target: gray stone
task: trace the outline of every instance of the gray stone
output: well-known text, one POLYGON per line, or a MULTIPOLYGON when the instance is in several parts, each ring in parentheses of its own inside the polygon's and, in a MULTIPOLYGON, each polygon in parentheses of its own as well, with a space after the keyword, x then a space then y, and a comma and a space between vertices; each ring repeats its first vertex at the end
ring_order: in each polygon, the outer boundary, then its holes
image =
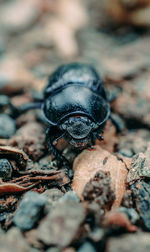
POLYGON ((35 226, 41 217, 42 212, 47 200, 46 197, 35 192, 27 192, 24 197, 20 203, 16 213, 14 217, 14 224, 18 227, 23 231, 25 231, 29 230, 35 226))
POLYGON ((145 233, 139 232, 135 234, 127 234, 117 237, 110 238, 107 243, 106 250, 108 252, 129 252, 133 251, 140 252, 149 252, 150 250, 150 237, 149 233, 145 233))
POLYGON ((45 219, 41 223, 38 229, 38 238, 45 244, 49 246, 50 245, 62 247, 68 246, 72 241, 79 238, 80 232, 79 232, 81 224, 82 224, 85 218, 85 210, 82 204, 73 202, 74 201, 67 201, 65 202, 57 203, 50 212, 45 219))
POLYGON ((15 122, 9 115, 5 114, 0 114, 0 137, 3 138, 9 138, 13 135, 15 134, 16 130, 16 124, 15 122))
POLYGON ((59 199, 59 202, 72 201, 77 203, 80 202, 80 198, 78 196, 75 191, 67 191, 69 192, 65 193, 65 195, 59 199))
POLYGON ((78 252, 96 252, 96 250, 90 242, 85 242, 78 250, 78 252))
POLYGON ((7 159, 3 158, 4 159, 0 159, 0 176, 3 180, 7 180, 7 179, 11 178, 12 172, 12 167, 10 163, 7 159))
POLYGON ((129 171, 127 179, 127 182, 130 184, 135 183, 133 182, 143 178, 150 178, 150 168, 149 170, 150 164, 150 146, 143 154, 142 152, 135 155, 132 159, 132 164, 129 171))

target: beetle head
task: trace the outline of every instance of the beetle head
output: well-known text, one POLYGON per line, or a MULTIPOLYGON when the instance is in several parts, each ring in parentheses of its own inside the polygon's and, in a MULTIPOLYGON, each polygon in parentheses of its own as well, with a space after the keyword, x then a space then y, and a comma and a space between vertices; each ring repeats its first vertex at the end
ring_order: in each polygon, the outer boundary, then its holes
POLYGON ((88 145, 89 141, 89 137, 92 130, 98 127, 97 126, 92 120, 85 116, 73 116, 71 117, 70 117, 65 121, 61 124, 61 128, 67 132, 70 139, 70 144, 74 146, 76 148, 82 148, 88 145))

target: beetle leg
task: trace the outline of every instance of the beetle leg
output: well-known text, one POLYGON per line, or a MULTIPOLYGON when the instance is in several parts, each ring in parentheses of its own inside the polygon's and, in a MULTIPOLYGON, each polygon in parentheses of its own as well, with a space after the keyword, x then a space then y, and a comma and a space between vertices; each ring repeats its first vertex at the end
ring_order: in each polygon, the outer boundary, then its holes
POLYGON ((60 154, 53 144, 50 137, 51 128, 47 128, 46 133, 46 138, 48 145, 49 148, 52 152, 56 159, 58 159, 60 162, 62 159, 61 154, 60 154))
POLYGON ((98 139, 98 140, 102 141, 100 140, 104 140, 104 137, 101 135, 103 132, 102 128, 99 128, 99 130, 98 128, 96 132, 93 132, 93 136, 94 140, 98 139))
POLYGON ((111 115, 109 117, 111 121, 116 128, 117 133, 118 133, 122 132, 125 128, 124 122, 121 117, 115 114, 111 113, 111 115))
POLYGON ((96 134, 93 132, 91 136, 91 143, 92 147, 91 145, 92 148, 94 144, 95 146, 96 134))
MULTIPOLYGON (((50 137, 51 129, 52 128, 47 128, 46 133, 46 137, 49 149, 51 150, 56 159, 64 164, 65 165, 63 166, 68 165, 68 161, 65 157, 61 155, 52 142, 50 137)), ((54 138, 54 142, 56 141, 57 143, 57 140, 61 138, 64 134, 63 133, 60 137, 56 138, 56 140, 54 138)))
POLYGON ((15 106, 11 103, 10 105, 13 115, 14 119, 15 118, 19 116, 23 113, 29 110, 34 109, 40 109, 42 104, 42 102, 29 102, 31 103, 26 103, 20 106, 19 108, 15 106))
POLYGON ((96 147, 95 146, 91 146, 87 148, 89 151, 95 151, 96 149, 96 147))
POLYGON ((104 140, 104 137, 101 135, 97 134, 97 139, 101 141, 102 140, 104 140))

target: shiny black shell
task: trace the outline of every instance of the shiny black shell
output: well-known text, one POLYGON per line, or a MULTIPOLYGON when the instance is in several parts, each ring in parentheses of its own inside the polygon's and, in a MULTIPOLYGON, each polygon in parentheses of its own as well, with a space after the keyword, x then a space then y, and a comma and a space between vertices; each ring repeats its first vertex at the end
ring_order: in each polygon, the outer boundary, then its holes
POLYGON ((71 63, 59 67, 49 78, 47 87, 45 88, 44 95, 43 111, 46 118, 49 123, 54 126, 58 125, 68 117, 78 115, 84 115, 90 118, 99 125, 103 124, 107 119, 109 115, 110 111, 109 103, 108 103, 102 81, 97 73, 94 68, 87 64, 77 63, 71 63))

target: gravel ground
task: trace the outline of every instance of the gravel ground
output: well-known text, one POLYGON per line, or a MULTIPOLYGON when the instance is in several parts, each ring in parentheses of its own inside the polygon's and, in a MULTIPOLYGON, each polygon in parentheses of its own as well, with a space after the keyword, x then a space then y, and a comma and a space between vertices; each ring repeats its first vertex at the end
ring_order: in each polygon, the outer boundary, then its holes
POLYGON ((133 250, 146 252, 150 250, 150 113, 150 94, 149 90, 150 82, 150 52, 149 48, 150 40, 150 4, 150 0, 124 1, 104 1, 100 1, 60 0, 56 1, 46 0, 14 0, 8 1, 1 0, 0 5, 0 235, 0 246, 2 252, 38 251, 55 252, 94 252, 99 251, 110 252, 119 251, 128 252, 133 250), (117 128, 111 120, 107 121, 103 134, 104 140, 95 142, 94 151, 87 149, 76 153, 64 139, 59 140, 56 147, 65 157, 68 161, 67 170, 65 164, 61 165, 48 148, 45 134, 46 124, 40 109, 30 110, 21 114, 18 112, 22 105, 42 98, 48 77, 58 66, 71 62, 79 62, 92 64, 101 76, 110 102, 113 121, 117 124, 117 128))

